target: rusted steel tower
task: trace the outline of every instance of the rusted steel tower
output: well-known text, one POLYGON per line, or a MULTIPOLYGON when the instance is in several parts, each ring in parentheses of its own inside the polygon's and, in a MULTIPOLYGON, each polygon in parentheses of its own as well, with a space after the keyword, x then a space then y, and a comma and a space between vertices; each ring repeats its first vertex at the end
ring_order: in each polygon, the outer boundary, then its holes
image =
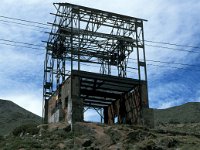
POLYGON ((103 114, 100 114, 105 123, 113 124, 116 117, 119 123, 137 123, 142 117, 142 109, 149 107, 148 103, 147 80, 147 73, 145 55, 144 37, 143 22, 147 20, 99 10, 67 3, 54 3, 57 12, 51 14, 55 16, 55 21, 51 24, 53 29, 49 33, 49 37, 46 48, 46 56, 44 64, 44 88, 43 92, 44 106, 44 118, 45 122, 56 122, 64 119, 70 123, 78 121, 83 121, 83 117, 84 109, 93 108, 96 110, 103 110, 103 114))

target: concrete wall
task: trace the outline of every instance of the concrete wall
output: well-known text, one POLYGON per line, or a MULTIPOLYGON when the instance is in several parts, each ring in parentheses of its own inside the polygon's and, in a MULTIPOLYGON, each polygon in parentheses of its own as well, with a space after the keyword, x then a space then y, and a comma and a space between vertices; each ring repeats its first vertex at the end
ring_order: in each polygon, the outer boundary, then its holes
POLYGON ((148 86, 147 88, 147 83, 143 82, 145 83, 141 84, 141 95, 142 103, 142 107, 147 108, 149 108, 148 93, 148 88, 147 90, 148 86))
POLYGON ((155 125, 154 120, 154 109, 150 108, 143 108, 142 111, 142 125, 152 128, 154 128, 155 125))
POLYGON ((72 109, 72 120, 73 124, 75 122, 79 122, 83 121, 84 110, 83 101, 80 97, 80 78, 76 76, 73 76, 72 79, 72 84, 73 82, 72 87, 71 93, 72 109))
POLYGON ((69 123, 70 125, 72 121, 71 117, 72 119, 72 108, 71 93, 71 78, 68 78, 63 84, 61 90, 62 90, 61 94, 62 108, 64 113, 63 118, 63 120, 69 123))
POLYGON ((71 97, 70 93, 71 89, 71 80, 69 77, 53 95, 48 102, 48 122, 56 122, 58 117, 59 119, 59 121, 68 121, 66 122, 71 123, 71 112, 70 114, 71 104, 70 106, 71 102, 70 101, 71 97), (61 102, 61 103, 58 109, 58 105, 56 108, 56 102, 61 102), (59 108, 59 114, 57 111, 59 108), (68 99, 68 101, 65 100, 68 99))
MULTIPOLYGON (((104 109, 104 118, 105 118, 104 122, 109 124, 113 124, 115 120, 117 116, 118 123, 139 124, 152 124, 151 120, 153 116, 151 112, 151 110, 148 110, 149 106, 148 102, 147 85, 148 84, 144 83, 140 86, 138 85, 135 89, 128 93, 126 93, 122 94, 120 98, 104 109), (140 94, 141 91, 141 96, 140 94)), ((48 122, 52 122, 65 121, 71 124, 75 122, 79 122, 83 121, 84 109, 83 101, 80 97, 80 77, 76 76, 77 75, 72 75, 72 79, 71 77, 66 80, 59 88, 50 99, 48 103, 48 122), (59 108, 55 106, 57 105, 55 104, 59 102, 60 102, 60 104, 59 108)))
POLYGON ((51 117, 53 114, 54 113, 56 112, 54 111, 56 106, 56 102, 58 99, 58 94, 56 93, 54 93, 48 102, 48 122, 49 122, 51 117))
POLYGON ((142 87, 135 87, 135 89, 129 93, 127 93, 121 96, 121 98, 115 101, 112 105, 108 106, 108 108, 104 108, 104 114, 105 118, 104 122, 108 124, 113 124, 114 122, 114 118, 118 117, 118 119, 117 119, 119 124, 127 123, 130 124, 148 124, 152 126, 153 126, 153 114, 151 110, 152 109, 149 109, 147 89, 147 84, 145 83, 140 86, 142 87), (140 93, 140 89, 141 91, 141 96, 140 93))
POLYGON ((49 118, 48 122, 51 123, 56 123, 62 120, 62 117, 63 113, 61 109, 59 109, 55 111, 56 112, 52 114, 49 118))
POLYGON ((83 105, 83 101, 80 97, 80 81, 79 77, 73 76, 72 78, 68 78, 54 94, 50 99, 48 102, 48 121, 49 123, 53 122, 64 121, 68 122, 70 124, 73 122, 83 121, 83 117, 84 113, 83 112, 84 108, 83 105), (59 101, 61 102, 61 106, 58 108, 56 108, 56 103, 60 102, 59 101), (71 79, 73 84, 71 85, 71 79), (60 109, 59 110, 59 111, 56 110, 60 109))

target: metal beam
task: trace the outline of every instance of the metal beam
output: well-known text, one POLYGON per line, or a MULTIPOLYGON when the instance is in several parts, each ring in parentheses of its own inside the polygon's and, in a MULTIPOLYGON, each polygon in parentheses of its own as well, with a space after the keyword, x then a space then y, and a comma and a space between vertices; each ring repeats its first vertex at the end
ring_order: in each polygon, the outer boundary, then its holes
POLYGON ((108 107, 108 105, 98 104, 96 104, 84 103, 84 106, 90 107, 94 107, 101 108, 108 107))
POLYGON ((79 5, 77 5, 69 3, 52 3, 55 5, 70 7, 73 7, 71 8, 78 10, 76 9, 81 10, 83 10, 83 12, 87 12, 87 11, 95 13, 95 12, 101 14, 103 14, 107 17, 115 17, 127 20, 133 20, 136 21, 134 20, 148 21, 145 19, 143 19, 130 16, 120 14, 106 11, 101 10, 87 7, 79 5))
POLYGON ((95 96, 106 98, 113 98, 117 99, 120 98, 120 94, 117 94, 105 92, 98 91, 88 90, 82 89, 81 88, 80 93, 84 95, 95 96))
POLYGON ((95 104, 99 104, 108 105, 113 104, 108 102, 102 101, 98 101, 85 99, 83 102, 88 103, 95 104))
POLYGON ((92 73, 84 71, 80 71, 74 70, 72 71, 72 75, 78 76, 84 78, 96 79, 110 82, 115 83, 121 84, 132 85, 139 85, 139 83, 142 83, 146 81, 142 81, 138 82, 140 81, 136 79, 126 78, 113 76, 102 74, 92 73))
POLYGON ((112 103, 113 102, 117 100, 115 99, 110 98, 108 99, 109 98, 104 98, 95 96, 94 98, 94 96, 90 96, 86 95, 85 96, 81 95, 80 97, 83 99, 94 100, 99 101, 103 101, 112 103))

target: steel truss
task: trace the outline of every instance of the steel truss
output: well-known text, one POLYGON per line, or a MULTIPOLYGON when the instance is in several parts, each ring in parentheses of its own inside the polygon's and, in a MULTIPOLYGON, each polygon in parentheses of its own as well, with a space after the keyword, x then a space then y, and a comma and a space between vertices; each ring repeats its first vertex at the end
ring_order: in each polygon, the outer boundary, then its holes
POLYGON ((91 71, 91 67, 84 67, 84 65, 93 65, 98 67, 100 75, 101 74, 113 75, 126 78, 128 76, 135 79, 147 81, 146 64, 145 56, 144 37, 143 22, 147 20, 118 14, 90 8, 66 3, 54 3, 57 13, 50 13, 55 16, 54 22, 49 24, 51 24, 53 29, 49 33, 49 37, 46 48, 46 56, 44 64, 44 88, 43 96, 46 103, 52 94, 65 80, 72 70, 78 70, 91 71), (129 63, 129 57, 133 58, 136 60, 133 65, 129 63))

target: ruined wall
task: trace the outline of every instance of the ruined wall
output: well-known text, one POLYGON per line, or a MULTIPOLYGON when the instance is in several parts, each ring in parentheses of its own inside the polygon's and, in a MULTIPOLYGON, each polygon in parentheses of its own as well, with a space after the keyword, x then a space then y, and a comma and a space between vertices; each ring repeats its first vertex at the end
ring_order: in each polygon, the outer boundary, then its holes
POLYGON ((140 122, 141 116, 142 103, 141 100, 144 101, 145 101, 144 99, 140 99, 140 94, 139 89, 140 91, 139 87, 136 87, 135 90, 130 93, 129 92, 126 96, 125 94, 125 102, 126 118, 126 122, 132 124, 138 124, 140 122))
POLYGON ((71 94, 71 78, 68 78, 63 84, 61 88, 62 91, 61 92, 62 110, 63 108, 63 120, 69 123, 70 125, 72 121, 71 122, 72 114, 72 107, 71 96, 70 92, 71 94))
POLYGON ((147 126, 151 128, 154 128, 155 127, 154 118, 154 109, 150 108, 143 108, 142 111, 142 125, 147 126))
MULTIPOLYGON (((146 82, 143 82, 143 84, 134 87, 134 89, 128 93, 123 93, 120 98, 107 107, 104 108, 104 122, 108 124, 112 124, 116 122, 120 124, 142 124, 151 123, 152 118, 152 114, 150 110, 148 110, 149 106, 148 102, 147 87, 146 82)), ((58 89, 50 99, 48 103, 49 108, 48 115, 48 122, 54 122, 65 121, 71 124, 75 122, 79 122, 83 121, 84 115, 84 110, 83 99, 80 98, 80 87, 81 89, 80 81, 80 77, 72 74, 72 77, 69 77, 58 89)))
POLYGON ((49 123, 53 122, 66 121, 70 120, 71 116, 67 116, 67 114, 71 114, 66 112, 69 110, 71 109, 68 109, 69 105, 69 101, 66 100, 67 97, 67 100, 70 96, 70 79, 67 79, 58 89, 49 100, 48 103, 48 121, 49 123))
POLYGON ((54 122, 65 121, 69 123, 70 124, 73 122, 83 121, 83 112, 84 108, 83 105, 83 101, 80 97, 80 81, 79 77, 73 76, 72 78, 68 78, 58 89, 53 95, 48 102, 48 121, 49 123, 54 122), (71 80, 73 80, 72 83, 73 83, 71 86, 71 80), (71 87, 72 85, 72 89, 71 87))
POLYGON ((56 123, 62 120, 63 116, 63 114, 62 109, 58 109, 49 117, 49 121, 47 122, 52 123, 56 123))
POLYGON ((141 92, 142 106, 144 108, 149 108, 148 94, 148 90, 147 87, 148 89, 147 84, 146 82, 143 82, 143 84, 141 84, 141 92))
POLYGON ((56 102, 58 99, 58 94, 56 93, 54 93, 51 97, 49 101, 48 102, 48 123, 50 123, 54 122, 54 119, 53 121, 52 116, 55 112, 56 102))
POLYGON ((112 103, 113 104, 107 107, 109 108, 104 108, 104 115, 105 119, 104 122, 109 124, 113 124, 116 117, 117 117, 117 122, 120 124, 126 123, 129 124, 151 124, 151 126, 153 126, 152 122, 153 118, 153 113, 147 108, 149 108, 147 90, 147 84, 145 83, 143 83, 140 87, 138 86, 134 88, 134 90, 121 96, 121 98, 112 103), (141 96, 140 93, 140 89, 141 91, 141 96))

